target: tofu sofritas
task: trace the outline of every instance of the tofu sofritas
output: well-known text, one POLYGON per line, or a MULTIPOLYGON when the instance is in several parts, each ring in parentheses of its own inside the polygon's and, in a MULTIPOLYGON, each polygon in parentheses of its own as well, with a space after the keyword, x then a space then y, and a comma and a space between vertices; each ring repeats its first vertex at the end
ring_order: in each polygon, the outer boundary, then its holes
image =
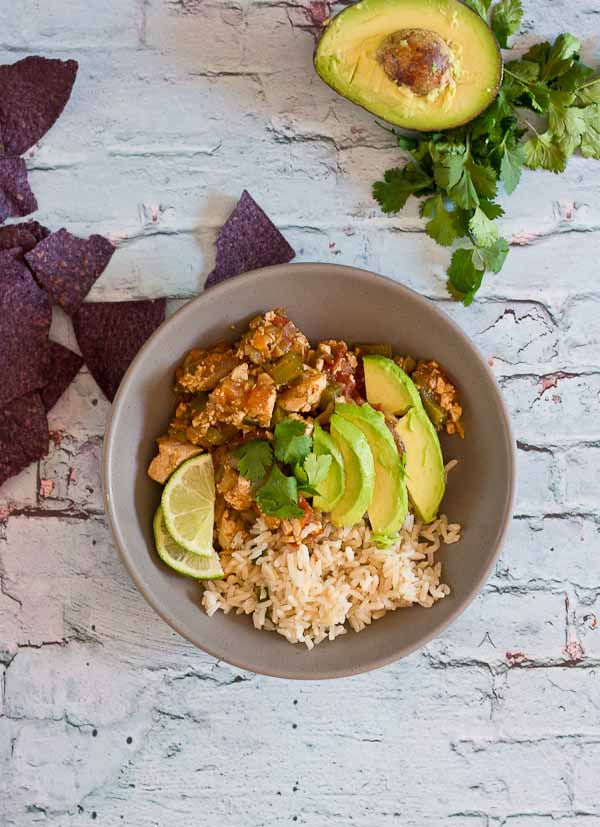
POLYGON ((418 362, 407 356, 392 357, 392 348, 385 344, 349 344, 343 340, 327 339, 312 345, 280 307, 254 318, 237 342, 220 342, 207 349, 192 349, 176 371, 175 388, 179 400, 167 434, 158 437, 158 453, 147 469, 150 477, 163 485, 184 461, 202 452, 210 452, 216 477, 215 544, 227 549, 238 532, 246 530, 260 516, 275 530, 284 519, 295 523, 297 532, 310 523, 317 508, 330 512, 333 524, 352 525, 368 511, 372 530, 384 538, 398 531, 407 515, 409 498, 421 520, 433 520, 446 483, 436 429, 462 435, 461 408, 457 390, 436 361, 418 362), (406 473, 407 462, 422 484, 413 486, 406 473), (407 457, 407 444, 413 445, 414 456, 407 457))

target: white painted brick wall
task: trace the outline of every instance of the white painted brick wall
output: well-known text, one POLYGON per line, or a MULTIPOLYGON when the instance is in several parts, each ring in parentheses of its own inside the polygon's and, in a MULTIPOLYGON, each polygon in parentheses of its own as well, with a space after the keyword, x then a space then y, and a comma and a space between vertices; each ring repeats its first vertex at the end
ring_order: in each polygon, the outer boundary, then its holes
MULTIPOLYGON (((376 673, 332 683, 296 684, 248 675, 197 651, 171 631, 140 598, 117 558, 102 513, 98 458, 109 406, 85 369, 51 413, 51 455, 0 488, 0 826, 88 827, 92 820, 109 827, 274 826, 299 823, 319 827, 599 827, 600 501, 600 173, 596 162, 576 158, 563 176, 527 172, 517 192, 504 202, 503 230, 513 245, 503 274, 488 279, 477 303, 469 310, 448 301, 444 274, 449 254, 425 237, 415 201, 400 216, 382 217, 370 195, 371 183, 402 156, 371 116, 338 98, 309 69, 313 45, 308 0, 113 0, 97 3, 25 0, 0 7, 0 62, 35 53, 77 58, 82 66, 74 94, 60 121, 27 158, 43 221, 81 233, 108 232, 120 250, 93 292, 95 299, 196 296, 213 263, 215 234, 245 186, 268 211, 298 251, 298 259, 354 264, 380 271, 436 299, 474 340, 500 380, 520 442, 518 511, 497 569, 473 606, 427 649, 376 673)), ((600 64, 600 9, 596 0, 526 0, 526 26, 517 48, 568 30, 583 38, 586 59, 600 64)), ((53 336, 76 348, 63 313, 55 313, 53 336)))

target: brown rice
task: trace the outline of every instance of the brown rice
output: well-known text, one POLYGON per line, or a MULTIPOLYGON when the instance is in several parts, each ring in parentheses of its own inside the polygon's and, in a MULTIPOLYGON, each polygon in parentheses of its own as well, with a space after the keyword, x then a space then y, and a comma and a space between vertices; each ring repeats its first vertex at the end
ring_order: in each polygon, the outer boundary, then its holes
POLYGON ((460 538, 460 525, 449 523, 444 514, 428 526, 417 522, 412 514, 408 516, 396 544, 386 549, 380 549, 372 542, 370 530, 364 520, 351 528, 336 528, 322 514, 320 522, 308 524, 296 538, 286 529, 285 520, 280 529, 270 530, 264 519, 258 518, 247 535, 237 534, 231 549, 221 552, 220 559, 226 576, 223 580, 206 582, 202 602, 209 616, 220 609, 226 613, 251 614, 256 628, 276 631, 292 643, 303 643, 310 649, 325 639, 331 640, 347 631, 347 626, 358 632, 390 611, 416 604, 428 608, 449 593, 449 587, 441 582, 441 562, 434 559, 443 544, 456 543, 460 538))

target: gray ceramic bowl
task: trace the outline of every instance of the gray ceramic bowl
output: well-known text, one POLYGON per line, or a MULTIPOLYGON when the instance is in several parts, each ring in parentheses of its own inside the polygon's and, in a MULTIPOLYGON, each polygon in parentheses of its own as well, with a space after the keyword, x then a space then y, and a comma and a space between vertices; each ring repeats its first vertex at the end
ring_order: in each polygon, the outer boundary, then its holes
POLYGON ((198 647, 223 660, 252 671, 276 676, 304 679, 330 678, 360 673, 387 664, 424 645, 454 620, 477 594, 494 564, 511 516, 515 479, 514 444, 508 417, 498 387, 482 357, 459 328, 427 300, 401 285, 358 269, 327 264, 289 264, 248 273, 212 289, 189 303, 158 329, 131 364, 114 402, 104 450, 104 475, 106 508, 123 561, 140 592, 168 624, 198 647), (175 367, 193 346, 210 344, 231 333, 231 324, 242 325, 261 311, 282 305, 310 339, 341 338, 352 341, 390 341, 397 352, 439 359, 460 388, 464 404, 466 439, 443 438, 444 457, 461 460, 452 473, 442 510, 464 526, 464 539, 441 554, 445 580, 453 593, 430 609, 416 607, 392 612, 357 635, 352 631, 332 642, 324 642, 309 652, 303 645, 291 645, 278 634, 255 630, 249 617, 218 614, 210 618, 201 610, 199 585, 173 573, 160 562, 153 548, 152 518, 162 490, 146 476, 146 468, 155 451, 154 439, 165 431, 175 404, 171 389, 175 367))

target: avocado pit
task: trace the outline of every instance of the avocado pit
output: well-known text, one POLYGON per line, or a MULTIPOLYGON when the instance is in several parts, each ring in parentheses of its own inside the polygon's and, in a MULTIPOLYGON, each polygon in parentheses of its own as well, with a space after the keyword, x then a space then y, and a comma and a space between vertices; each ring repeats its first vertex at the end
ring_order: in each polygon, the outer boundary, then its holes
POLYGON ((399 86, 405 86, 418 96, 426 96, 434 92, 440 92, 452 82, 452 58, 451 51, 446 41, 436 33, 429 30, 415 28, 398 30, 384 39, 378 51, 378 58, 387 76, 399 86))

